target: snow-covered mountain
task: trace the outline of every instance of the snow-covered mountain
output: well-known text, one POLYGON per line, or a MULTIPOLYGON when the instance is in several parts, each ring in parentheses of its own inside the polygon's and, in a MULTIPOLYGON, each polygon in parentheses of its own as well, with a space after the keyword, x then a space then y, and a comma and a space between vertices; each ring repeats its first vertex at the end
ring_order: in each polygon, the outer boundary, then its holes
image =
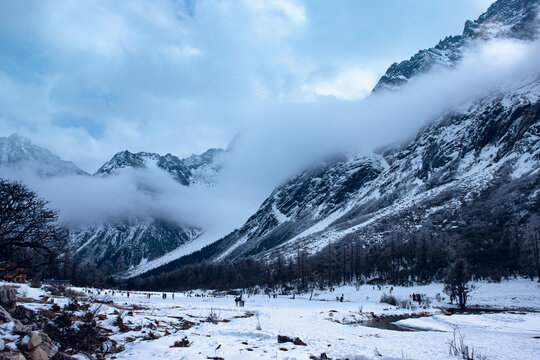
POLYGON ((117 173, 120 169, 127 168, 141 168, 156 167, 166 171, 170 174, 180 183, 187 186, 199 185, 210 186, 214 185, 222 165, 222 159, 226 150, 218 149, 210 149, 200 155, 192 155, 188 158, 182 159, 170 154, 162 155, 146 152, 132 153, 126 150, 116 154, 97 171, 94 175, 104 176, 117 173))
MULTIPOLYGON (((376 151, 371 155, 341 155, 296 175, 274 190, 257 211, 242 227, 198 252, 182 257, 154 272, 166 271, 201 260, 232 260, 246 256, 274 258, 279 254, 290 256, 301 250, 313 254, 330 244, 362 239, 367 242, 380 240, 390 233, 405 233, 415 231, 425 223, 434 224, 440 229, 459 231, 480 215, 499 223, 500 213, 511 214, 518 222, 540 208, 540 78, 531 78, 493 91, 490 95, 480 99, 470 99, 469 105, 446 113, 419 131, 416 138, 401 146, 391 145, 376 151)), ((540 0, 498 0, 475 22, 467 21, 463 35, 447 38, 431 49, 421 51, 409 60, 391 66, 373 91, 403 87, 412 76, 429 71, 435 66, 453 66, 458 63, 470 42, 496 38, 536 39, 540 0)))
POLYGON ((13 134, 7 137, 0 137, 0 170, 2 167, 13 170, 28 170, 37 175, 43 177, 47 177, 73 175, 87 175, 84 171, 80 169, 71 162, 62 160, 47 149, 34 145, 26 138, 17 134, 13 134))
MULTIPOLYGON (((142 266, 149 261, 155 260, 173 251, 179 251, 181 247, 188 244, 202 234, 204 230, 196 227, 152 217, 145 219, 112 219, 108 223, 97 226, 73 229, 71 233, 71 243, 77 254, 88 263, 101 264, 120 264, 118 269, 135 271, 135 267, 142 266)), ((215 185, 222 166, 222 162, 226 152, 221 149, 211 149, 200 155, 195 155, 182 159, 170 154, 162 155, 146 152, 132 153, 126 150, 116 154, 97 171, 94 176, 106 177, 114 175, 126 168, 158 168, 164 170, 183 186, 193 186, 207 188, 215 185)))
POLYGON ((481 204, 512 202, 517 215, 521 211, 523 216, 537 208, 540 200, 540 79, 534 79, 506 92, 500 92, 472 104, 468 110, 445 115, 419 133, 416 138, 400 150, 383 153, 375 160, 355 157, 307 171, 291 179, 274 191, 257 212, 242 227, 213 245, 215 250, 212 254, 213 259, 234 259, 242 256, 262 254, 266 256, 295 253, 299 248, 313 254, 331 243, 335 243, 348 237, 374 239, 391 230, 406 232, 429 220, 435 223, 442 219, 447 219, 443 227, 459 227, 459 221, 466 212, 481 204))
POLYGON ((474 21, 466 21, 462 35, 447 37, 432 48, 421 50, 408 60, 392 64, 378 82, 373 91, 378 91, 384 89, 395 89, 406 83, 412 77, 418 74, 426 72, 436 67, 452 67, 461 60, 467 47, 473 45, 477 41, 502 38, 508 39, 532 40, 537 36, 538 26, 538 10, 539 2, 535 0, 505 0, 496 2, 489 7, 487 11, 474 21))

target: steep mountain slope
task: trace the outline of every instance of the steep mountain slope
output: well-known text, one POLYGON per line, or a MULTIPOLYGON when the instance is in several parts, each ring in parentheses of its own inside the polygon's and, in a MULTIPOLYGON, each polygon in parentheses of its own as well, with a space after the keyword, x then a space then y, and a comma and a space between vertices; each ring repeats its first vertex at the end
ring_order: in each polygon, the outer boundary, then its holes
POLYGON ((71 175, 87 175, 84 171, 75 166, 72 162, 62 160, 56 155, 44 148, 31 144, 30 140, 17 134, 13 134, 8 137, 0 137, 0 168, 4 167, 13 170, 28 170, 42 177, 47 177, 71 175))
POLYGON ((376 85, 373 91, 378 91, 384 89, 395 89, 404 84, 412 77, 418 74, 427 72, 435 67, 452 67, 461 60, 466 47, 474 45, 474 41, 499 38, 527 40, 532 40, 537 36, 538 24, 538 10, 539 2, 535 0, 499 0, 490 6, 487 11, 474 21, 466 21, 462 35, 450 36, 439 42, 435 47, 420 51, 408 60, 392 64, 376 85))
MULTIPOLYGON (((202 260, 232 260, 246 256, 275 258, 279 253, 290 257, 300 250, 315 254, 327 245, 358 239, 377 241, 394 232, 411 233, 426 223, 436 223, 443 227, 457 231, 466 226, 470 213, 481 213, 483 218, 493 216, 481 206, 510 207, 516 222, 539 209, 540 197, 540 78, 530 78, 496 89, 483 99, 471 99, 468 105, 444 114, 420 130, 416 138, 402 146, 388 146, 370 156, 356 155, 338 157, 303 172, 278 187, 245 224, 227 236, 199 251, 153 271, 157 273, 202 260)), ((530 40, 536 37, 539 0, 498 0, 475 22, 466 22, 464 35, 445 39, 433 49, 421 51, 410 60, 391 66, 373 91, 402 86, 413 76, 428 71, 437 65, 452 66, 458 62, 469 42, 500 37, 530 40)))
MULTIPOLYGON (((472 105, 468 111, 449 114, 422 131, 415 140, 399 152, 384 156, 390 165, 378 178, 356 193, 351 201, 343 204, 340 210, 301 234, 284 242, 279 247, 272 249, 273 253, 281 252, 286 254, 299 248, 314 253, 330 243, 335 243, 348 237, 373 240, 392 230, 409 231, 431 219, 436 222, 438 218, 446 219, 445 227, 460 227, 459 220, 467 208, 504 187, 512 189, 512 194, 506 194, 498 200, 516 202, 514 213, 522 216, 536 210, 539 201, 540 137, 540 78, 531 83, 525 84, 508 94, 498 93, 472 105)), ((229 255, 233 257, 256 252, 243 252, 229 255)), ((492 202, 497 205, 497 198, 492 202)))
POLYGON ((506 200, 521 199, 520 206, 526 214, 539 201, 540 137, 540 78, 511 89, 506 89, 471 105, 467 111, 448 114, 421 131, 416 139, 400 150, 381 154, 381 159, 376 162, 359 157, 309 170, 291 179, 277 189, 243 227, 214 244, 210 256, 215 259, 233 259, 244 256, 262 254, 270 255, 295 254, 298 248, 314 254, 328 244, 337 242, 348 236, 376 239, 379 235, 394 228, 409 231, 422 222, 443 213, 451 220, 459 217, 460 210, 478 199, 479 195, 515 183, 518 190, 506 200))
POLYGON ((97 266, 104 265, 113 266, 115 273, 126 271, 128 268, 144 264, 149 260, 159 257, 187 243, 200 234, 201 230, 191 227, 157 219, 150 218, 140 221, 124 221, 71 231, 71 243, 78 256, 86 262, 91 263, 97 266))
POLYGON ((342 154, 318 166, 303 172, 276 189, 253 216, 240 228, 221 241, 227 249, 220 255, 218 259, 229 258, 245 254, 255 254, 278 245, 317 223, 338 209, 366 186, 380 175, 386 165, 384 160, 380 157, 367 158, 363 157, 350 157, 342 154))

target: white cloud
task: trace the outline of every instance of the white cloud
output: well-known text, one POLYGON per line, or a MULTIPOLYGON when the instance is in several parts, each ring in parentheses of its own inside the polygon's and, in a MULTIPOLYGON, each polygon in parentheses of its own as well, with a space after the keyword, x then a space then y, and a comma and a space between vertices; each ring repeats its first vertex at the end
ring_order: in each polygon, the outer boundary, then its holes
POLYGON ((250 12, 254 29, 257 35, 262 38, 267 40, 283 38, 302 25, 307 21, 306 13, 304 7, 290 0, 261 0, 257 1, 245 0, 242 3, 250 12))
POLYGON ((378 73, 357 68, 353 68, 342 72, 332 78, 328 79, 319 80, 302 86, 302 90, 307 93, 322 96, 332 96, 338 99, 349 100, 359 100, 369 95, 376 83, 379 77, 378 73))

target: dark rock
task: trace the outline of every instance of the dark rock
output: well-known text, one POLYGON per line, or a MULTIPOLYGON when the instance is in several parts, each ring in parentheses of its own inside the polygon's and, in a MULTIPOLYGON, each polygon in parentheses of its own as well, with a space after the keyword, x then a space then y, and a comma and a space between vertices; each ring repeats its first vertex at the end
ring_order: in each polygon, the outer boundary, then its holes
POLYGON ((23 335, 28 334, 31 330, 30 328, 22 324, 19 320, 15 319, 14 320, 13 319, 14 323, 13 333, 19 335, 23 335))
POLYGON ((293 339, 293 338, 286 336, 278 335, 278 343, 285 343, 290 342, 294 344, 294 345, 303 346, 307 346, 307 344, 297 337, 293 339))
POLYGON ((0 307, 0 324, 7 323, 12 321, 12 317, 1 305, 0 307))
POLYGON ((24 350, 30 351, 38 346, 42 343, 42 339, 39 335, 38 333, 32 332, 31 332, 23 338, 20 344, 20 347, 24 350))
POLYGON ((41 336, 42 342, 39 346, 48 357, 49 359, 56 355, 58 352, 58 348, 52 341, 46 333, 40 332, 39 334, 40 338, 41 336))
POLYGON ((16 303, 16 299, 17 295, 16 291, 13 287, 9 286, 0 286, 0 304, 3 308, 9 312, 13 311, 15 309, 16 303))
POLYGON ((26 359, 21 353, 17 352, 1 352, 0 355, 0 360, 26 360, 26 359))
POLYGON ((32 360, 48 360, 50 359, 46 352, 40 347, 37 347, 27 353, 27 357, 32 360))
POLYGON ((35 324, 37 320, 35 312, 23 306, 16 306, 16 307, 12 313, 13 317, 19 320, 22 324, 29 325, 35 324))
POLYGON ((278 343, 282 343, 293 342, 294 340, 290 337, 286 336, 278 335, 277 339, 278 341, 278 343))

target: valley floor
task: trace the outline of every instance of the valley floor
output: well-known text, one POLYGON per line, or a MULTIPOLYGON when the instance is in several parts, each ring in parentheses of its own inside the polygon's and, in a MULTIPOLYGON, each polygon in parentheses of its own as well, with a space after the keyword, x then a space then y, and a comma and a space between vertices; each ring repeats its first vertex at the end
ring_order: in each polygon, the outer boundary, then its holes
MULTIPOLYGON (((447 301, 436 302, 436 294, 448 298, 442 292, 443 284, 409 287, 393 287, 392 296, 408 300, 411 293, 425 294, 433 301, 427 308, 403 309, 379 302, 381 295, 390 293, 390 286, 379 288, 371 286, 337 288, 333 291, 315 292, 310 302, 310 294, 270 298, 266 295, 244 296, 245 308, 235 307, 234 296, 213 297, 207 292, 199 291, 192 294, 175 293, 174 301, 170 292, 164 300, 161 293, 130 293, 129 299, 125 292, 102 291, 99 296, 112 299, 116 305, 104 306, 99 310, 108 316, 100 325, 114 331, 112 338, 125 346, 125 351, 108 356, 112 359, 206 359, 210 358, 239 359, 308 359, 312 356, 320 357, 322 352, 332 359, 445 359, 458 357, 449 357, 449 343, 456 327, 463 336, 465 344, 474 348, 476 359, 481 355, 490 360, 537 359, 540 353, 540 284, 526 279, 517 279, 496 284, 479 282, 470 300, 471 313, 449 315, 444 309, 449 306, 447 301), (124 312, 124 323, 133 330, 122 333, 112 324, 121 308, 134 310, 124 312), (295 345, 291 342, 277 343, 278 335, 301 339, 307 346, 295 345), (185 336, 191 343, 189 347, 170 347, 185 336), (473 309, 477 306, 506 310, 502 312, 487 312, 473 309), (336 301, 343 294, 344 302, 336 301)), ((38 296, 41 290, 23 286, 18 291, 27 297, 38 296)), ((30 307, 44 306, 40 304, 26 304, 30 307)), ((57 304, 68 300, 56 299, 57 304)))

